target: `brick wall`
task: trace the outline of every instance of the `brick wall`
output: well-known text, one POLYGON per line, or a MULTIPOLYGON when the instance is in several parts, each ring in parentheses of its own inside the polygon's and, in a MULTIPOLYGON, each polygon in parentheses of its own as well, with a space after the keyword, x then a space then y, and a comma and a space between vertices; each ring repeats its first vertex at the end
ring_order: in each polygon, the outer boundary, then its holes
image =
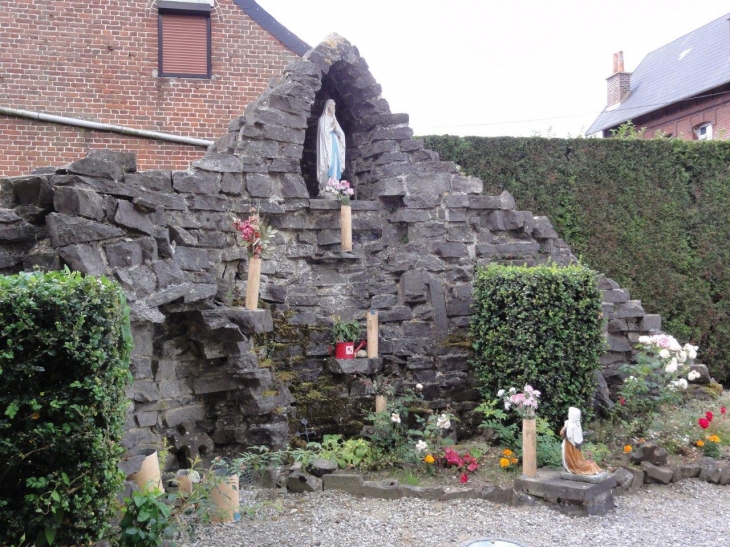
POLYGON ((0 175, 29 173, 34 169, 45 167, 57 167, 86 156, 92 149, 107 149, 122 150, 136 153, 138 169, 142 170, 155 169, 185 169, 191 162, 204 156, 206 148, 129 136, 114 133, 90 130, 65 125, 44 123, 26 119, 0 115, 0 134, 3 140, 3 153, 0 157, 0 175))
MULTIPOLYGON (((242 113, 246 104, 259 95, 288 62, 298 57, 251 19, 231 0, 218 0, 211 14, 213 79, 158 78, 157 2, 146 0, 121 0, 112 3, 84 0, 72 3, 61 0, 17 0, 4 3, 0 19, 0 105, 10 107, 213 140, 225 133, 229 121, 242 113)), ((204 151, 200 148, 159 142, 74 129, 63 130, 56 126, 19 119, 0 118, 4 158, 0 158, 0 175, 24 174, 28 166, 59 165, 82 156, 88 148, 106 147, 117 142, 123 149, 136 151, 142 169, 151 165, 145 159, 162 150, 157 167, 184 168, 204 151), (33 142, 33 152, 28 149, 28 142, 33 142)))
MULTIPOLYGON (((694 128, 703 123, 712 123, 713 139, 718 140, 725 140, 730 139, 730 84, 706 92, 704 98, 684 101, 637 118, 633 122, 636 127, 647 128, 643 138, 653 138, 661 134, 669 135, 686 140, 695 140, 694 128)), ((610 136, 610 131, 604 132, 604 136, 610 136)))

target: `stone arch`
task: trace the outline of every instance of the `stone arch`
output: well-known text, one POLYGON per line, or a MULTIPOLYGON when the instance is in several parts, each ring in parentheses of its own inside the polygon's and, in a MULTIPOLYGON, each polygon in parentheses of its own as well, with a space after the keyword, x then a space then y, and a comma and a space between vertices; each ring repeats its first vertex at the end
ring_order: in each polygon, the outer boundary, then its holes
MULTIPOLYGON (((376 81, 358 50, 342 37, 333 34, 298 61, 291 63, 260 97, 247 107, 245 114, 231 122, 228 134, 217 141, 203 160, 193 166, 214 168, 221 155, 231 155, 242 158, 244 173, 267 173, 270 180, 258 189, 252 182, 253 197, 270 198, 295 198, 316 197, 318 192, 316 180, 316 125, 326 100, 333 97, 337 104, 337 115, 347 138, 346 168, 344 175, 355 184, 359 198, 369 199, 373 194, 373 185, 379 175, 373 169, 389 163, 409 162, 409 153, 422 150, 422 143, 412 140, 413 132, 408 126, 408 114, 392 114, 386 100, 381 97, 382 88, 376 81), (263 153, 268 163, 257 160, 250 155, 263 153), (276 141, 276 147, 255 144, 263 141, 276 141)), ((429 159, 436 157, 431 153, 429 159)))

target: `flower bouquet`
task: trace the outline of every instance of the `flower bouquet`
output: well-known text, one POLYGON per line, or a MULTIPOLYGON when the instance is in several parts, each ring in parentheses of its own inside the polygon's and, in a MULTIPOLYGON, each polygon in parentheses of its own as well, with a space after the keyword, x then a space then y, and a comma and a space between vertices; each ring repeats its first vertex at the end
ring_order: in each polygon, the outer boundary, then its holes
POLYGON ((268 258, 268 248, 272 238, 278 231, 264 224, 261 219, 257 209, 253 207, 249 211, 249 216, 244 220, 235 218, 233 223, 234 227, 244 241, 250 258, 268 258))
POLYGON ((341 202, 341 204, 346 206, 350 204, 351 197, 354 195, 354 190, 348 181, 344 180, 338 181, 334 179, 330 179, 325 188, 325 193, 332 194, 341 202))
POLYGON ((523 392, 519 392, 512 386, 506 393, 504 389, 498 391, 497 396, 502 398, 505 406, 505 410, 509 410, 513 407, 523 419, 534 419, 536 410, 538 406, 538 402, 541 392, 533 388, 528 383, 524 388, 523 392))

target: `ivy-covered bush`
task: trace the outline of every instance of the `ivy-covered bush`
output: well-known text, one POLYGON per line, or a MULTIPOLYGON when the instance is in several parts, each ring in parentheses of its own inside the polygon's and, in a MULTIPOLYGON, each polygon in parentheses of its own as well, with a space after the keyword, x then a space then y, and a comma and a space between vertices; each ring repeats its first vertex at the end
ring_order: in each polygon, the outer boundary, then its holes
POLYGON ((537 414, 545 418, 557 430, 567 418, 567 411, 570 406, 578 406, 588 418, 591 414, 590 401, 595 388, 595 375, 603 349, 602 298, 595 279, 595 272, 578 265, 565 267, 549 266, 527 267, 491 265, 477 269, 474 284, 474 311, 470 327, 474 353, 473 365, 482 383, 483 394, 487 400, 495 399, 498 390, 514 387, 521 391, 526 383, 542 392, 537 414))
POLYGON ((518 207, 549 218, 556 230, 586 265, 614 279, 630 290, 632 298, 640 298, 647 313, 661 313, 664 330, 701 348, 698 360, 708 365, 713 376, 723 384, 730 380, 730 239, 730 141, 699 142, 663 139, 591 139, 501 138, 434 136, 424 138, 427 147, 439 153, 442 159, 457 162, 467 174, 479 177, 485 182, 485 194, 500 194, 504 189, 513 194, 518 207))
POLYGON ((129 324, 129 311, 120 288, 110 280, 87 277, 67 271, 46 273, 36 272, 0 277, 0 462, 0 545, 17 545, 23 534, 28 542, 76 545, 93 543, 104 534, 115 511, 114 500, 123 480, 117 466, 123 450, 118 443, 123 431, 127 401, 124 391, 130 380, 129 355, 132 346, 129 324))

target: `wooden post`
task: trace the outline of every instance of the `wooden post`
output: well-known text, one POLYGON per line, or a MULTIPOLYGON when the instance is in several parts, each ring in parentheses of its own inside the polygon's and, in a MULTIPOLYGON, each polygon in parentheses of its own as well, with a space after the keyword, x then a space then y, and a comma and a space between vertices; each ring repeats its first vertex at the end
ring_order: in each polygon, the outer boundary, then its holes
POLYGON ((352 251, 352 228, 351 205, 341 205, 341 213, 340 217, 341 231, 341 251, 352 251))
POLYGON ((378 317, 378 311, 370 310, 367 315, 367 354, 368 358, 377 358, 379 349, 378 342, 379 344, 378 317))
POLYGON ((249 260, 247 288, 245 306, 247 309, 256 310, 258 301, 260 284, 261 262, 261 258, 251 257, 249 260))
POLYGON ((536 458, 536 418, 530 419, 523 419, 523 473, 526 477, 535 478, 537 469, 536 458))
POLYGON ((383 412, 386 410, 387 406, 387 400, 385 396, 380 395, 376 395, 375 400, 375 411, 378 412, 383 412))

